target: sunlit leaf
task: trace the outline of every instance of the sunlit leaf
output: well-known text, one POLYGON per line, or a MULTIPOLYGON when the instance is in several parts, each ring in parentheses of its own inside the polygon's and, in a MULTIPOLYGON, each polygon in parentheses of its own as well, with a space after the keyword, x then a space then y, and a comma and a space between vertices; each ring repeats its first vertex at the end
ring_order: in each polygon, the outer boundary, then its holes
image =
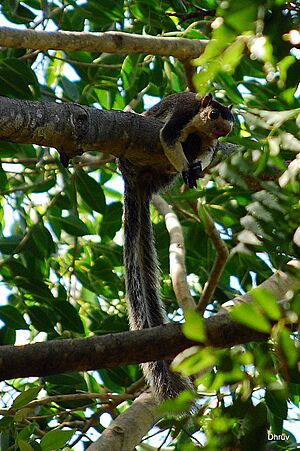
POLYGON ((276 299, 271 292, 263 288, 259 287, 260 288, 256 288, 251 291, 251 295, 253 296, 254 302, 258 304, 263 310, 271 320, 279 320, 282 315, 281 310, 276 299))
POLYGON ((192 311, 186 311, 185 314, 185 322, 182 327, 182 330, 185 336, 190 339, 195 341, 204 342, 206 338, 206 336, 205 323, 203 318, 199 313, 192 311))
POLYGON ((52 430, 54 431, 49 431, 42 439, 40 443, 40 444, 42 451, 51 451, 55 449, 63 448, 66 444, 71 438, 73 436, 75 431, 71 430, 52 430))
POLYGON ((178 355, 174 361, 173 366, 175 370, 180 372, 187 376, 194 374, 196 374, 201 371, 210 369, 212 367, 216 364, 217 358, 215 354, 208 348, 198 350, 194 349, 189 351, 185 351, 178 355))
POLYGON ((233 319, 241 323, 250 328, 261 332, 266 333, 270 332, 271 328, 271 323, 262 313, 256 306, 244 303, 242 303, 235 307, 230 313, 233 319))
POLYGON ((19 409, 35 399, 40 391, 41 391, 41 387, 40 386, 36 386, 28 389, 19 394, 13 403, 13 408, 15 409, 19 409))

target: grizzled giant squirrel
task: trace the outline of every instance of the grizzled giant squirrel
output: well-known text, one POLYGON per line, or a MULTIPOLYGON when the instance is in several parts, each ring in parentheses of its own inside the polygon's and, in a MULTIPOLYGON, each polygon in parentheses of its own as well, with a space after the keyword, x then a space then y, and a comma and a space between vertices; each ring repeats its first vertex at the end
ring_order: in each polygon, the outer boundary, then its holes
MULTIPOLYGON (((126 274, 126 284, 128 303, 130 330, 139 330, 165 324, 168 320, 160 298, 158 264, 150 216, 150 203, 153 194, 167 187, 173 181, 177 174, 181 173, 186 184, 190 187, 196 187, 196 180, 202 176, 202 170, 208 166, 213 158, 218 138, 229 134, 232 128, 234 120, 231 109, 222 105, 213 99, 211 93, 201 98, 193 92, 184 92, 170 95, 144 113, 145 116, 151 116, 161 121, 163 125, 160 132, 160 138, 163 149, 170 163, 169 171, 164 167, 162 171, 147 166, 138 166, 126 159, 119 159, 118 164, 124 179, 125 188, 124 195, 124 259, 126 274)), ((142 364, 143 372, 152 390, 159 401, 174 397, 187 388, 191 387, 189 380, 171 371, 167 361, 156 361, 142 364)))

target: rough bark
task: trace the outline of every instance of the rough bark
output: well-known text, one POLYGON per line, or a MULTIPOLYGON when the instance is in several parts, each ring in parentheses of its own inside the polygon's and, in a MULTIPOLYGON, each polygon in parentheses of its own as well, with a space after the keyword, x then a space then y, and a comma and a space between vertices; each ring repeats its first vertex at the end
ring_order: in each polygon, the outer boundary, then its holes
POLYGON ((27 101, 0 97, 0 139, 7 141, 19 143, 29 143, 56 148, 69 159, 86 151, 97 150, 120 157, 122 156, 133 160, 138 164, 156 163, 162 166, 168 163, 161 146, 159 138, 159 131, 162 125, 158 120, 133 113, 114 110, 106 111, 96 109, 73 103, 62 103, 27 101))
MULTIPOLYGON (((65 162, 87 151, 96 150, 119 157, 127 158, 138 164, 156 166, 163 170, 174 170, 165 155, 160 142, 159 133, 162 123, 150 116, 146 117, 134 113, 115 110, 104 111, 74 103, 61 103, 30 101, 12 99, 0 96, 0 140, 18 143, 28 143, 57 148, 65 162)), ((218 144, 219 149, 224 152, 224 158, 238 150, 239 146, 218 144)))
MULTIPOLYGON (((112 367, 127 364, 147 362, 173 358, 180 352, 189 347, 199 344, 188 339, 182 335, 180 324, 169 324, 139 331, 132 331, 89 338, 57 340, 20 346, 0 346, 0 380, 31 376, 39 376, 39 377, 73 371, 81 371, 112 367)), ((266 339, 265 335, 234 322, 229 315, 224 314, 206 319, 208 345, 216 347, 229 347, 237 344, 266 339)))
MULTIPOLYGON (((180 324, 174 323, 140 331, 132 331, 89 338, 57 340, 21 346, 0 346, 0 380, 32 376, 43 376, 70 371, 81 371, 112 367, 126 364, 147 362, 173 358, 186 348, 200 344, 187 339, 182 333, 180 324)), ((253 341, 261 341, 266 339, 267 335, 258 332, 232 320, 229 313, 224 313, 205 319, 207 339, 205 344, 215 347, 224 348, 253 341)), ((300 289, 300 280, 299 276, 300 264, 299 260, 293 260, 288 266, 286 271, 278 271, 261 285, 268 290, 280 301, 288 291, 300 289)), ((251 292, 237 298, 239 302, 250 302, 251 292)))

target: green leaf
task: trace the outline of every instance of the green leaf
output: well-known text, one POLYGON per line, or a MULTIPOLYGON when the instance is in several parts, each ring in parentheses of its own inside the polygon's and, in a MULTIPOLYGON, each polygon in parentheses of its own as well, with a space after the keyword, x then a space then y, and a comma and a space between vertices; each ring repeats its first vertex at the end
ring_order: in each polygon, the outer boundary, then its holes
POLYGON ((165 415, 169 415, 171 411, 173 415, 176 415, 176 413, 180 416, 185 412, 190 412, 191 410, 192 404, 194 403, 195 399, 195 394, 190 391, 183 391, 185 392, 181 392, 177 398, 166 401, 161 405, 159 407, 159 412, 165 415))
MULTIPOLYGON (((222 85, 226 87, 226 94, 229 99, 233 102, 237 103, 238 104, 244 101, 242 96, 237 88, 237 86, 232 76, 227 73, 221 73, 216 77, 217 81, 221 83, 222 85)), ((230 142, 232 142, 232 140, 230 137, 230 142)))
POLYGON ((60 321, 64 329, 76 332, 80 334, 84 334, 84 329, 83 324, 78 312, 75 307, 66 301, 60 300, 52 304, 53 308, 58 314, 60 317, 60 321))
POLYGON ((42 388, 43 387, 37 386, 28 389, 21 393, 14 401, 12 407, 15 409, 19 409, 23 407, 35 399, 42 388))
POLYGON ((16 278, 15 276, 15 282, 18 287, 23 289, 31 294, 36 298, 53 302, 54 298, 51 291, 47 285, 39 280, 33 279, 28 279, 24 277, 17 276, 16 278))
POLYGON ((186 311, 185 314, 185 322, 182 327, 182 330, 185 336, 189 339, 201 342, 205 342, 206 338, 205 322, 204 321, 203 317, 198 313, 194 311, 186 311))
POLYGON ((30 22, 34 20, 36 16, 32 11, 23 5, 18 1, 19 2, 6 2, 8 1, 4 2, 3 13, 7 18, 9 21, 18 24, 25 24, 30 22))
POLYGON ((82 6, 77 8, 80 10, 80 15, 89 19, 94 25, 103 29, 113 26, 114 23, 123 19, 124 15, 123 7, 123 3, 117 0, 107 2, 107 0, 91 0, 87 2, 82 6))
POLYGON ((39 85, 37 78, 33 70, 23 61, 13 58, 7 58, 7 59, 0 61, 0 95, 9 95, 12 97, 23 99, 33 99, 40 96, 39 85), (36 95, 33 95, 34 91, 36 95))
POLYGON ((48 230, 42 223, 38 223, 33 226, 31 230, 31 234, 25 249, 37 255, 41 258, 49 257, 53 253, 56 251, 54 243, 51 234, 48 230))
POLYGON ((7 430, 11 426, 14 421, 14 417, 12 416, 6 416, 0 419, 0 431, 7 430))
POLYGON ((217 360, 216 354, 213 350, 209 348, 204 348, 206 349, 194 350, 195 349, 184 351, 177 357, 171 367, 187 376, 198 373, 199 372, 206 371, 216 364, 217 360))
POLYGON ((16 330, 14 329, 12 329, 6 326, 2 326, 0 330, 0 345, 14 345, 16 340, 16 330))
POLYGON ((9 305, 3 305, 5 306, 0 306, 0 318, 4 323, 5 321, 6 326, 12 329, 18 330, 21 329, 27 329, 29 328, 23 317, 16 307, 9 305))
POLYGON ((223 53, 222 57, 222 61, 223 69, 227 72, 232 72, 239 63, 243 53, 244 49, 244 42, 240 40, 237 40, 227 48, 223 53))
POLYGON ((47 178, 44 174, 37 178, 33 177, 33 184, 30 186, 28 186, 28 192, 33 193, 45 193, 51 190, 51 188, 55 186, 56 184, 56 177, 54 176, 48 176, 47 178))
POLYGON ((265 333, 269 333, 271 330, 271 324, 269 321, 256 306, 243 303, 234 308, 230 313, 233 319, 240 323, 245 325, 250 328, 265 333))
POLYGON ((30 413, 30 408, 26 407, 19 409, 14 416, 16 424, 24 421, 24 419, 28 417, 30 413))
POLYGON ((76 171, 75 177, 77 190, 84 201, 91 209, 100 213, 104 214, 106 206, 105 196, 101 187, 99 183, 93 178, 86 173, 81 168, 76 171))
POLYGON ((122 204, 119 202, 114 202, 107 206, 104 217, 101 223, 100 230, 100 234, 102 237, 106 236, 113 239, 117 231, 121 229, 122 223, 122 204))
POLYGON ((34 451, 34 447, 33 449, 32 446, 23 440, 18 438, 17 443, 19 447, 20 451, 34 451))
POLYGON ((225 6, 225 4, 221 3, 220 14, 222 16, 224 15, 225 20, 225 24, 230 28, 234 30, 238 33, 242 33, 249 30, 255 30, 255 26, 257 18, 257 13, 258 1, 246 2, 242 2, 239 0, 231 0, 228 6, 225 6))
POLYGON ((3 254, 8 255, 12 254, 13 253, 23 237, 21 236, 23 235, 11 235, 13 236, 5 237, 0 237, 0 250, 3 254))
POLYGON ((91 268, 89 274, 89 278, 96 283, 97 279, 98 280, 102 282, 109 282, 114 283, 118 285, 119 280, 117 275, 113 271, 113 266, 111 262, 107 257, 101 256, 96 260, 94 264, 91 268))
POLYGON ((143 63, 143 55, 133 55, 127 55, 123 62, 121 73, 122 80, 123 82, 123 86, 126 91, 126 95, 135 96, 147 86, 149 77, 149 71, 145 70, 143 63))
POLYGON ((71 439, 75 432, 74 430, 53 430, 49 432, 41 439, 40 445, 42 449, 42 451, 50 451, 57 450, 64 447, 69 440, 71 439))
POLYGON ((77 86, 75 82, 70 81, 67 77, 63 76, 59 76, 59 82, 61 85, 63 89, 64 95, 69 100, 76 102, 80 101, 79 100, 79 94, 77 86))
POLYGON ((266 389, 265 396, 265 400, 268 407, 273 414, 274 415, 279 418, 285 420, 287 417, 288 408, 287 401, 287 393, 286 389, 281 386, 278 385, 278 388, 275 387, 271 389, 266 389))
POLYGON ((42 306, 35 305, 28 308, 28 313, 30 317, 31 322, 35 329, 39 331, 50 332, 54 332, 54 327, 57 321, 57 316, 53 310, 49 308, 42 306))
MULTIPOLYGON (((18 441, 21 440, 26 442, 27 443, 29 442, 31 437, 34 432, 36 427, 36 423, 34 421, 27 426, 23 428, 22 429, 18 434, 18 441)), ((25 408, 20 410, 29 410, 29 414, 33 413, 31 412, 33 411, 29 408, 25 408)), ((28 417, 28 414, 27 415, 28 417)))
POLYGON ((72 236, 82 236, 91 234, 90 230, 88 228, 85 223, 76 216, 73 214, 68 215, 70 216, 64 217, 58 217, 50 215, 49 218, 50 218, 52 222, 56 223, 66 232, 72 236))
POLYGON ((44 379, 47 383, 46 388, 49 395, 58 394, 74 393, 74 391, 86 391, 88 390, 86 382, 82 374, 78 373, 62 373, 62 374, 50 376, 45 377, 44 379))
POLYGON ((101 379, 104 383, 109 389, 111 391, 120 393, 123 391, 123 387, 126 387, 130 385, 134 382, 134 379, 130 377, 130 374, 128 374, 128 366, 120 366, 116 368, 102 369, 99 371, 101 379))
POLYGON ((7 177, 6 173, 3 169, 1 163, 0 166, 0 190, 4 190, 6 188, 7 184, 7 177))
POLYGON ((278 435, 282 434, 284 421, 283 419, 271 414, 270 416, 269 414, 270 420, 270 424, 272 432, 273 433, 278 435))
POLYGON ((291 338, 291 333, 287 328, 281 327, 283 328, 280 328, 278 333, 280 346, 287 360, 290 367, 294 367, 297 363, 299 360, 299 355, 300 353, 298 347, 297 349, 296 341, 291 338))
POLYGON ((252 290, 251 291, 251 296, 253 296, 253 302, 259 305, 271 320, 278 320, 282 317, 281 311, 276 299, 271 292, 263 288, 259 287, 252 290))

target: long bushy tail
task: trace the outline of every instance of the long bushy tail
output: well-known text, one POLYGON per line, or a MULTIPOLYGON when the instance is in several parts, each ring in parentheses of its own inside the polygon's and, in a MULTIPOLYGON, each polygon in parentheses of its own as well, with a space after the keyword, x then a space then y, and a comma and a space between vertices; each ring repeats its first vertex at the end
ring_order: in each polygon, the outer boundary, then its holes
MULTIPOLYGON (((156 250, 154 244, 153 230, 150 218, 150 203, 152 194, 160 187, 170 181, 165 177, 155 186, 151 173, 143 172, 137 172, 135 167, 127 160, 119 160, 119 166, 123 175, 125 185, 124 194, 124 232, 125 237, 124 246, 124 254, 126 273, 126 283, 130 326, 131 330, 139 330, 153 327, 167 323, 168 319, 160 297, 159 274, 156 250)), ((177 396, 181 391, 192 387, 190 381, 171 371, 167 361, 159 361, 142 364, 144 374, 157 399, 163 400, 177 396)))

